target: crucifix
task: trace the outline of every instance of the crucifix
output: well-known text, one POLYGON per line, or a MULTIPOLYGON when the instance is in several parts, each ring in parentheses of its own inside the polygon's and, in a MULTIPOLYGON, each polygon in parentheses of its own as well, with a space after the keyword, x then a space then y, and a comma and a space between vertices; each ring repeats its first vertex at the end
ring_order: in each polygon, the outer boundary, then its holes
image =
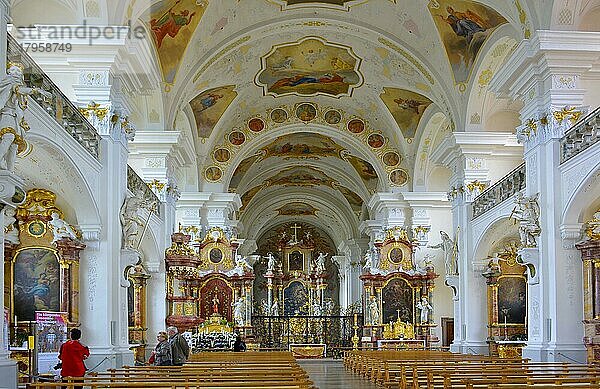
POLYGON ((294 242, 298 242, 297 235, 297 230, 302 228, 300 227, 302 226, 298 226, 296 222, 292 227, 289 227, 294 230, 294 242))

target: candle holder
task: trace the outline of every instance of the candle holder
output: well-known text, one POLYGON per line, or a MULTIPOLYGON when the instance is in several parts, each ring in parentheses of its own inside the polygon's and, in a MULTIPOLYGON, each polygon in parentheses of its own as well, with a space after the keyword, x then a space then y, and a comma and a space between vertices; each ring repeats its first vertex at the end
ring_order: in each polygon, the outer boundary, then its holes
POLYGON ((357 315, 355 312, 354 317, 354 323, 353 327, 354 331, 354 334, 352 338, 353 348, 353 350, 358 350, 358 345, 359 339, 357 331, 359 327, 358 328, 357 321, 357 315))
POLYGON ((509 309, 510 308, 503 308, 501 310, 504 315, 504 340, 507 341, 508 341, 507 321, 507 316, 509 309))

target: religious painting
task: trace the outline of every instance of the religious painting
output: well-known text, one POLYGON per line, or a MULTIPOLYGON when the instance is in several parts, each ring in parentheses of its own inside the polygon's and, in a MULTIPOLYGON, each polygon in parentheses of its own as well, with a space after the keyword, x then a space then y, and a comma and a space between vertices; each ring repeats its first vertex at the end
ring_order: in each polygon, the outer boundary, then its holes
POLYGON ((398 126, 405 138, 414 138, 420 120, 424 112, 433 101, 424 96, 414 92, 402 89, 392 88, 385 87, 380 97, 392 115, 398 126))
POLYGON ((379 179, 377 174, 373 166, 368 162, 358 157, 351 155, 344 157, 353 167, 356 171, 362 180, 369 191, 373 193, 377 190, 379 179))
POLYGON ((244 133, 239 131, 234 131, 229 134, 228 139, 231 144, 237 146, 241 145, 246 141, 246 137, 244 133))
POLYGON ((60 310, 60 268, 56 254, 52 250, 41 248, 28 248, 19 252, 16 257, 14 267, 14 313, 19 321, 33 321, 35 318, 35 311, 53 311, 55 312, 60 310))
POLYGON ((500 277, 498 280, 498 319, 501 324, 505 322, 508 324, 517 324, 526 325, 527 285, 524 277, 500 277))
POLYGON ((319 157, 339 157, 343 148, 330 138, 323 135, 311 133, 300 132, 289 135, 280 136, 267 146, 263 148, 263 158, 276 157, 280 157, 286 160, 291 159, 319 159, 319 157))
POLYGON ((288 113, 284 109, 278 108, 272 111, 270 115, 271 119, 272 120, 276 123, 280 124, 284 122, 288 119, 288 113))
POLYGON ((382 160, 386 166, 391 167, 396 166, 400 163, 401 159, 400 155, 398 153, 394 152, 388 152, 383 155, 382 160))
POLYGON ((307 122, 311 121, 312 120, 316 117, 317 111, 316 113, 316 108, 313 104, 304 103, 299 105, 298 105, 295 112, 296 113, 296 117, 302 121, 307 122))
POLYGON ((285 216, 315 216, 318 209, 310 205, 303 202, 290 202, 277 209, 278 215, 285 216))
MULTIPOLYGON (((281 6, 282 10, 289 9, 299 8, 304 7, 319 7, 339 9, 345 10, 349 10, 352 6, 365 3, 369 0, 269 0, 281 6)), ((394 2, 397 0, 391 0, 394 2)))
POLYGON ((336 189, 344 196, 354 211, 361 211, 363 203, 363 201, 361 197, 357 194, 351 190, 344 186, 338 185, 336 185, 336 189))
POLYGON ((307 315, 309 311, 308 291, 305 285, 301 282, 297 281, 292 281, 284 290, 284 315, 294 316, 303 315, 307 315))
POLYGON ((385 142, 385 138, 380 134, 374 133, 376 134, 372 134, 368 137, 367 142, 368 143, 370 147, 377 149, 382 147, 383 146, 385 142))
POLYGON ((383 311, 383 323, 395 322, 399 317, 402 322, 414 323, 414 291, 407 281, 402 278, 393 278, 384 287, 382 291, 383 311))
POLYGON ((293 271, 303 271, 304 269, 304 255, 299 251, 294 251, 289 254, 288 259, 288 269, 290 272, 293 271))
POLYGON ((354 119, 350 121, 349 121, 347 125, 348 130, 352 133, 357 134, 359 134, 363 132, 365 128, 365 125, 363 121, 359 119, 354 119))
POLYGON ((241 197, 242 206, 240 210, 241 211, 243 211, 253 198, 259 191, 265 187, 265 185, 259 185, 250 189, 244 193, 241 197))
POLYGON ((265 124, 263 120, 259 118, 254 118, 248 121, 248 127, 251 131, 255 132, 259 132, 261 131, 265 128, 265 124))
POLYGON ((195 0, 162 0, 152 5, 144 18, 149 28, 156 51, 162 72, 164 81, 169 84, 173 84, 181 61, 183 58, 189 43, 208 5, 207 1, 200 2, 195 0))
POLYGON ((228 85, 207 90, 194 97, 189 103, 194 116, 199 138, 206 138, 210 137, 212 131, 226 110, 238 94, 234 91, 235 85, 228 85))
POLYGON ((408 182, 408 174, 405 170, 401 169, 396 169, 391 172, 389 176, 389 179, 392 184, 396 186, 402 186, 408 182))
POLYGON ((226 149, 222 148, 215 150, 214 154, 213 155, 215 160, 222 163, 226 162, 230 159, 231 155, 230 151, 226 149))
POLYGON ((210 166, 212 167, 208 167, 205 171, 205 176, 206 180, 211 182, 215 182, 219 181, 222 177, 223 173, 221 169, 215 166, 210 166))
POLYGON ((221 262, 223 258, 223 253, 220 249, 216 248, 214 248, 210 250, 209 255, 209 259, 212 263, 217 264, 221 262))
POLYGON ((456 0, 438 0, 429 4, 429 8, 447 53, 456 84, 467 83, 478 53, 495 28, 508 22, 507 20, 490 7, 472 1, 456 0))
POLYGON ((307 166, 296 166, 283 170, 267 180, 269 185, 296 186, 309 187, 322 186, 320 185, 332 187, 334 180, 318 169, 307 166))
POLYGON ((212 315, 217 314, 224 317, 227 321, 232 321, 232 305, 233 291, 226 281, 220 278, 212 278, 206 282, 199 292, 200 300, 200 317, 206 319, 212 315))
POLYGON ((334 125, 340 123, 341 119, 341 115, 339 111, 334 110, 330 110, 325 113, 324 118, 325 122, 331 125, 334 125))
POLYGON ((362 84, 363 78, 359 72, 360 60, 349 47, 328 42, 318 37, 307 37, 297 42, 287 43, 273 47, 271 51, 261 59, 261 69, 256 78, 256 83, 262 87, 265 95, 279 96, 293 94, 305 96, 312 96, 320 94, 336 97, 352 94, 352 90, 362 84))
POLYGON ((256 155, 253 155, 244 159, 240 163, 236 168, 233 174, 229 184, 229 191, 235 191, 242 179, 251 167, 260 157, 256 155))
POLYGON ((400 264, 402 262, 403 258, 403 254, 401 249, 397 247, 396 247, 389 251, 389 259, 392 263, 396 264, 400 264))

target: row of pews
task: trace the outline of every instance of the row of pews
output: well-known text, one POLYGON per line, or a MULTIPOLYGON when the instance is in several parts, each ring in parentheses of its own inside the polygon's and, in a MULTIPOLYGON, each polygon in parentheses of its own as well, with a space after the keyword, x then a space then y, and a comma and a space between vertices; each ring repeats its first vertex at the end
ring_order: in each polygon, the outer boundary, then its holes
POLYGON ((226 352, 207 352, 192 355, 190 361, 183 366, 137 366, 133 367, 125 366, 119 369, 114 369, 77 379, 70 379, 64 383, 38 383, 28 384, 27 388, 59 388, 72 389, 82 385, 86 388, 94 389, 113 388, 117 389, 140 388, 173 389, 209 388, 220 389, 256 389, 260 388, 281 389, 311 389, 315 387, 304 370, 300 368, 290 352, 246 352, 242 353, 226 352))
POLYGON ((541 363, 520 359, 503 359, 478 355, 459 354, 442 351, 409 350, 405 351, 346 351, 343 359, 345 368, 353 373, 365 377, 380 387, 387 388, 413 389, 462 388, 564 388, 600 388, 600 366, 562 363, 541 363))

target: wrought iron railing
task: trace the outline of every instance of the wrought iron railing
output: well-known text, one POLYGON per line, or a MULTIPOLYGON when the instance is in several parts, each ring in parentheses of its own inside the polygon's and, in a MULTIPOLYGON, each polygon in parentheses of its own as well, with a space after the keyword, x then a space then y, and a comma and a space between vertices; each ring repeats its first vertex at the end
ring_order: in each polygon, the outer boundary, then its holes
POLYGON ((158 197, 151 189, 145 181, 128 165, 127 168, 127 188, 133 193, 141 191, 146 202, 150 204, 155 204, 154 210, 157 215, 159 215, 159 207, 160 201, 158 197))
POLYGON ((525 163, 522 163, 495 184, 488 188, 475 198, 472 204, 472 220, 480 216, 512 196, 517 192, 525 188, 526 182, 526 172, 525 163))
POLYGON ((561 164, 569 160, 590 147, 599 141, 600 141, 600 107, 599 107, 582 119, 566 132, 560 142, 561 158, 561 164))
MULTIPOLYGON (((352 338, 354 334, 354 316, 252 316, 252 322, 255 336, 261 348, 288 349, 289 344, 317 344, 321 343, 327 345, 327 357, 337 356, 340 350, 352 347, 352 338)), ((359 328, 358 337, 362 328, 362 315, 357 315, 357 324, 359 328)))
POLYGON ((36 95, 29 96, 34 101, 42 108, 81 145, 97 159, 99 156, 99 149, 100 137, 96 130, 81 113, 77 107, 64 95, 56 84, 51 80, 13 37, 8 34, 7 53, 7 57, 8 61, 21 63, 25 68, 24 74, 26 84, 30 86, 34 86, 52 93, 52 99, 48 101, 42 96, 36 95))

